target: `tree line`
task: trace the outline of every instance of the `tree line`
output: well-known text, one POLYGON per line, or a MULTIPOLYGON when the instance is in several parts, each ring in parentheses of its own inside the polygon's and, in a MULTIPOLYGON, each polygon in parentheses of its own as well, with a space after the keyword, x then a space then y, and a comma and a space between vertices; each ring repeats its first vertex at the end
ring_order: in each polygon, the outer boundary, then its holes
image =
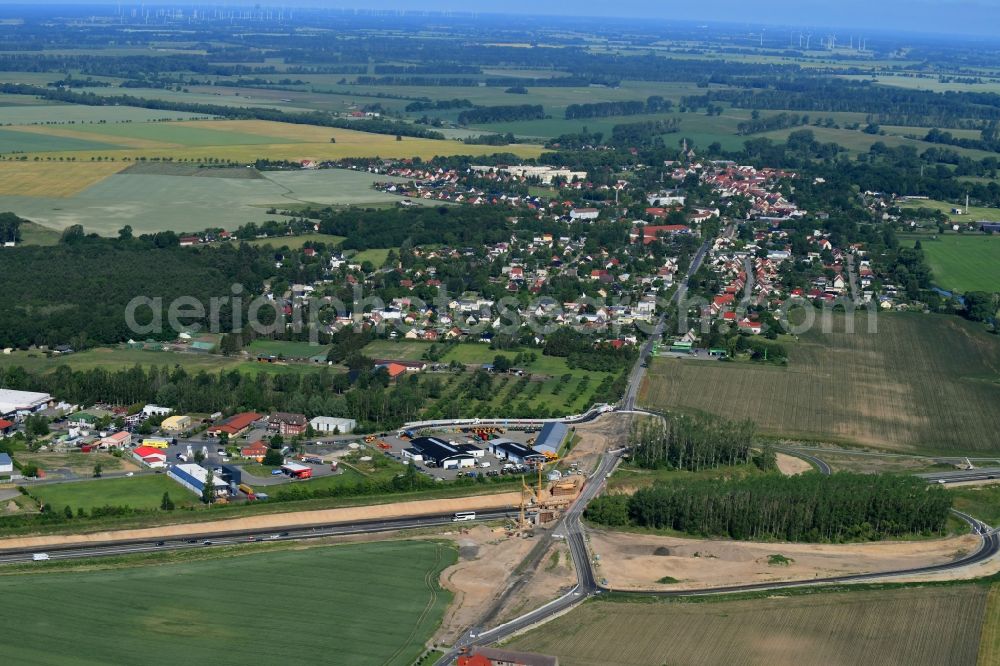
POLYGON ((774 475, 753 476, 740 479, 693 479, 672 481, 641 489, 631 496, 615 495, 598 497, 586 510, 587 519, 610 526, 633 526, 673 530, 704 537, 726 537, 743 540, 777 540, 797 542, 839 542, 882 539, 912 535, 944 534, 952 500, 944 490, 913 476, 875 475, 838 473, 830 476, 811 474, 789 477, 774 475))
POLYGON ((670 112, 673 108, 673 102, 660 96, 650 96, 646 101, 639 100, 604 102, 581 104, 570 104, 565 111, 565 119, 580 119, 627 115, 636 115, 650 113, 670 112))

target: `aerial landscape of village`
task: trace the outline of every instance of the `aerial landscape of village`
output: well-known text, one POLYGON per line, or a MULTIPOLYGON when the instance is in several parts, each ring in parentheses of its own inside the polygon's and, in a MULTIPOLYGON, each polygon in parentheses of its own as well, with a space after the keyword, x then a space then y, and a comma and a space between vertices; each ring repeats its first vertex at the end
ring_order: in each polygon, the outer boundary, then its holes
POLYGON ((845 3, 839 12, 777 0, 674 8, 638 0, 570 7, 387 0, 370 4, 0 3, 0 563, 7 636, 3 664, 170 665, 205 656, 220 664, 330 664, 386 666, 1000 665, 1000 34, 1000 1, 845 3))

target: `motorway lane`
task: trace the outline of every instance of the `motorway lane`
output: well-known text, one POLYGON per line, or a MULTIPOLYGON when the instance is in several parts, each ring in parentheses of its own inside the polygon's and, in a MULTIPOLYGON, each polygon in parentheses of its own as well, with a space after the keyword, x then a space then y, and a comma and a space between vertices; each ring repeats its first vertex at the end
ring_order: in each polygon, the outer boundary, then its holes
MULTIPOLYGON (((429 516, 354 523, 341 523, 292 528, 285 530, 245 531, 171 537, 162 539, 164 546, 156 546, 158 540, 119 542, 107 542, 67 547, 24 549, 11 549, 0 551, 0 564, 31 561, 34 553, 43 552, 48 554, 51 560, 97 557, 214 546, 229 545, 259 541, 301 540, 337 536, 374 533, 451 525, 455 522, 451 513, 429 516)), ((513 516, 513 511, 478 511, 476 521, 498 520, 513 516)))

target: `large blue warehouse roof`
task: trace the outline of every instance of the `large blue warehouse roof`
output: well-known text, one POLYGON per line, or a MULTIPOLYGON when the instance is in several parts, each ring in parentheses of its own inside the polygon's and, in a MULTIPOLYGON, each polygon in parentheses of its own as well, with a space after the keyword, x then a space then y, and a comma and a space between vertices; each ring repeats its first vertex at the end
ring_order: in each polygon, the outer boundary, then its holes
POLYGON ((568 428, 565 424, 558 422, 549 422, 543 427, 534 445, 535 450, 549 450, 556 453, 568 433, 568 428))

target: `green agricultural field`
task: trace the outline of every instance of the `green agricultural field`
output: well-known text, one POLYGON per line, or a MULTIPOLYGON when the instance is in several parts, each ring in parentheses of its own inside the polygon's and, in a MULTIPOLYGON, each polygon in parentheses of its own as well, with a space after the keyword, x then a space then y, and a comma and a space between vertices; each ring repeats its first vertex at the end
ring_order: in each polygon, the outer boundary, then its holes
MULTIPOLYGON (((1000 221, 1000 209, 974 206, 969 206, 967 215, 957 216, 952 216, 952 218, 956 223, 969 222, 969 223, 981 220, 992 221, 1000 221)), ((937 200, 930 199, 928 200, 921 200, 913 202, 913 207, 920 207, 934 209, 950 216, 953 208, 960 208, 965 211, 964 202, 951 203, 937 200)))
POLYGON ((995 408, 1000 402, 1000 340, 984 331, 980 325, 950 316, 882 313, 877 317, 877 333, 868 333, 864 315, 858 318, 853 335, 846 332, 842 315, 834 318, 831 332, 810 331, 788 345, 789 363, 787 367, 739 362, 698 362, 673 359, 656 360, 641 390, 640 403, 656 408, 711 412, 736 419, 751 418, 765 434, 810 440, 859 444, 911 452, 949 453, 1000 451, 995 435, 1000 429, 1000 413, 995 408))
POLYGON ((29 488, 30 493, 43 503, 51 505, 55 510, 60 511, 66 506, 70 506, 74 511, 79 508, 89 509, 106 506, 128 506, 139 509, 159 509, 164 492, 169 493, 176 506, 187 506, 196 504, 199 500, 194 494, 163 474, 143 474, 135 477, 124 477, 39 485, 29 488))
POLYGON ((351 261, 361 263, 366 261, 370 262, 376 267, 381 267, 385 262, 390 249, 382 248, 373 248, 360 251, 351 257, 351 261))
POLYGON ((395 340, 374 340, 364 347, 363 354, 369 358, 414 361, 423 359, 423 355, 430 348, 431 343, 401 339, 395 340))
POLYGON ((1000 291, 1000 235, 943 234, 933 239, 921 238, 920 242, 933 274, 935 283, 942 288, 958 292, 979 291, 996 292, 1000 291))
MULTIPOLYGON (((89 141, 66 137, 47 136, 39 133, 18 131, 7 129, 0 129, 0 154, 49 151, 56 150, 97 150, 116 149, 122 147, 111 143, 100 141, 89 141)), ((0 109, 0 114, 4 110, 0 109)))
MULTIPOLYGON (((346 238, 341 236, 328 235, 317 233, 294 236, 270 238, 254 239, 246 242, 250 245, 255 246, 270 246, 276 249, 286 247, 291 250, 297 250, 302 248, 307 243, 322 243, 332 246, 339 246, 346 238)), ((232 241, 233 243, 238 244, 245 241, 232 241)))
POLYGON ((247 349, 253 354, 261 354, 279 356, 289 359, 306 359, 316 356, 321 356, 325 357, 329 349, 328 346, 315 345, 305 342, 259 339, 253 341, 247 349))
POLYGON ((776 666, 826 666, 832 664, 906 664, 910 666, 976 666, 989 588, 985 584, 943 587, 837 592, 728 601, 624 603, 606 602, 588 603, 538 629, 510 641, 510 648, 556 655, 564 666, 660 666, 664 664, 772 664, 776 666))
MULTIPOLYGON (((802 129, 810 129, 814 134, 815 140, 822 143, 836 143, 853 153, 867 153, 873 144, 880 142, 889 147, 912 146, 920 153, 937 145, 925 141, 913 139, 900 135, 887 133, 883 135, 874 135, 855 130, 815 127, 798 127, 752 135, 752 138, 767 138, 777 143, 786 141, 789 134, 802 129)), ((986 151, 949 146, 948 150, 953 150, 962 155, 977 160, 997 155, 986 151)), ((904 134, 926 134, 926 128, 904 128, 904 134)), ((823 113, 816 113, 816 117, 824 117, 823 113)))
POLYGON ((23 244, 28 245, 51 246, 57 244, 60 238, 60 233, 52 229, 29 222, 22 225, 20 229, 23 244))
MULTIPOLYGON (((92 125, 81 126, 78 130, 84 132, 90 132, 103 137, 121 137, 189 146, 222 146, 284 143, 282 138, 257 134, 212 130, 211 125, 195 127, 185 123, 169 123, 153 122, 151 123, 127 123, 92 125)), ((70 147, 48 149, 46 150, 76 150, 70 147)))
MULTIPOLYGON (((204 114, 198 114, 176 111, 148 109, 133 107, 101 107, 66 104, 42 104, 37 101, 32 105, 20 104, 0 107, 0 125, 49 125, 68 126, 83 129, 91 124, 99 124, 102 128, 117 123, 138 123, 163 120, 182 120, 209 117, 204 114)), ((109 88, 115 94, 121 94, 119 89, 109 88)))
POLYGON ((13 573, 0 577, 0 593, 18 612, 9 615, 7 629, 20 637, 5 650, 9 663, 48 665, 102 664, 134 661, 151 666, 169 666, 203 658, 208 654, 225 655, 215 660, 233 664, 256 663, 308 664, 332 662, 364 666, 410 666, 424 650, 424 645, 439 623, 452 596, 437 584, 438 573, 457 559, 453 547, 433 542, 392 541, 301 549, 238 550, 199 560, 175 558, 180 561, 91 571, 13 573), (81 608, 100 621, 81 623, 78 615, 81 608), (284 626, 283 630, 261 630, 261 622, 284 626))

